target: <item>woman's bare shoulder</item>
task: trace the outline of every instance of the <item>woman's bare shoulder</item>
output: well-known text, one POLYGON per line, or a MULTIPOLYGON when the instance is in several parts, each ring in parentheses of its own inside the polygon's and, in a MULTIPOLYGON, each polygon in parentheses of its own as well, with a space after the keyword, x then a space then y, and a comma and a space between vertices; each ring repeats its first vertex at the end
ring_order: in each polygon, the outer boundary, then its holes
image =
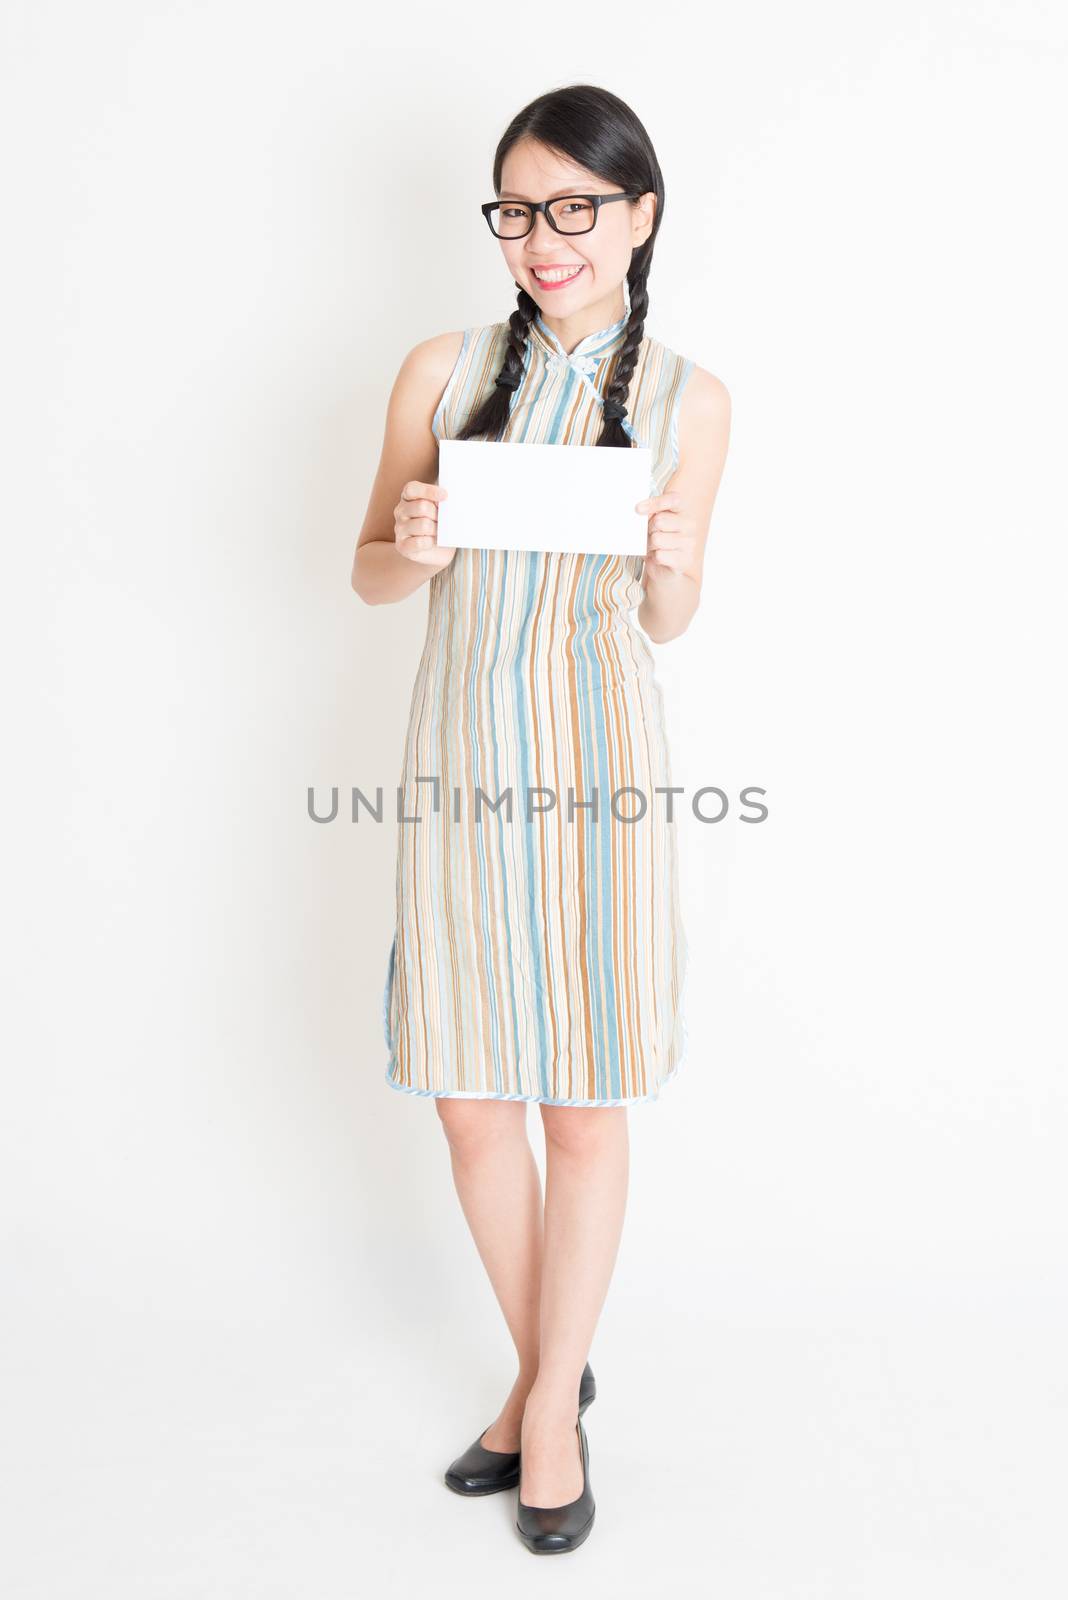
POLYGON ((730 422, 731 398, 725 383, 715 374, 694 362, 682 399, 682 407, 709 424, 730 422))
POLYGON ((676 389, 681 377, 680 418, 687 416, 696 419, 702 426, 729 423, 731 400, 727 387, 718 376, 678 350, 647 334, 646 339, 659 354, 664 386, 676 389))
POLYGON ((435 335, 414 345, 403 358, 397 380, 410 379, 415 385, 443 388, 458 358, 463 345, 465 335, 463 330, 435 335))

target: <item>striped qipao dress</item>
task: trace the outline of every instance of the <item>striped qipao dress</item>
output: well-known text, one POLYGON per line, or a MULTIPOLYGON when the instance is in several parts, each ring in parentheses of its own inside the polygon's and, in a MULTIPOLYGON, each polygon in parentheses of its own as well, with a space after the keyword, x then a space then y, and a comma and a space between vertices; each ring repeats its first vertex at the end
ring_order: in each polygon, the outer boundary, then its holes
MULTIPOLYGON (((397 843, 395 927, 388 953, 382 1011, 389 1085, 408 1093, 612 1106, 653 1099, 682 1061, 687 1036, 683 1002, 688 944, 680 915, 676 838, 680 800, 660 792, 672 785, 663 700, 648 642, 630 614, 643 598, 643 557, 458 548, 452 562, 428 581, 427 635, 415 675, 403 760, 397 843)), ((602 402, 630 318, 628 306, 620 321, 583 339, 570 356, 539 314, 528 330, 522 381, 514 394, 504 440, 594 446, 603 424, 602 402)), ((624 428, 639 443, 652 446, 653 492, 662 494, 678 463, 678 407, 693 363, 646 335, 631 379, 624 428)), ((465 329, 458 358, 432 420, 436 438, 453 438, 494 385, 505 355, 508 323, 465 329)))

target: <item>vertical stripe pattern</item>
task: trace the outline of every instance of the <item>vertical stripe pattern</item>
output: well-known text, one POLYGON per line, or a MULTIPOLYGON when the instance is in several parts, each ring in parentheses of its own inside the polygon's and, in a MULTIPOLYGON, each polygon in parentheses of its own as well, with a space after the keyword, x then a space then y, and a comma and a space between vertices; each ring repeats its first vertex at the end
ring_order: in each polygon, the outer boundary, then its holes
MULTIPOLYGON (((687 941, 680 915, 676 833, 664 791, 672 782, 663 700, 648 642, 630 615, 643 596, 642 557, 458 548, 452 562, 429 580, 427 633, 414 681, 401 778, 404 819, 398 824, 395 927, 387 956, 382 1012, 389 1084, 410 1093, 612 1106, 654 1098, 684 1057, 687 941)), ((625 336, 629 305, 621 321, 584 339, 570 356, 539 316, 532 325, 504 439, 593 446, 603 425, 602 399, 625 336)), ((678 462, 678 406, 693 363, 646 335, 630 386, 626 430, 653 451, 652 493, 663 492, 678 462)), ((504 358, 508 325, 469 328, 432 422, 437 438, 452 438, 492 388, 504 358)))

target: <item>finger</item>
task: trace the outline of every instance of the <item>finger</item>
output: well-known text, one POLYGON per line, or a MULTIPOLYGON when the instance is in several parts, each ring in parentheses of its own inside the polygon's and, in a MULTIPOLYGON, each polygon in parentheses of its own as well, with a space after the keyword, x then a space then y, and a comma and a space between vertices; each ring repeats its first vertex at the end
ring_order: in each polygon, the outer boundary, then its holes
POLYGON ((447 496, 447 491, 441 485, 425 484, 414 480, 404 485, 401 495, 402 500, 409 500, 413 501, 423 499, 438 502, 447 496))
POLYGON ((682 520, 678 512, 661 511, 653 514, 649 521, 649 527, 650 531, 660 530, 681 532, 682 520))
POLYGON ((652 564, 656 567, 665 571, 678 572, 682 571, 684 566, 684 558, 680 552, 668 550, 668 551, 659 550, 652 554, 652 564))
POLYGON ((651 552, 659 553, 666 552, 674 552, 685 555, 686 546, 685 541, 680 541, 669 534, 655 533, 649 537, 647 548, 651 552))

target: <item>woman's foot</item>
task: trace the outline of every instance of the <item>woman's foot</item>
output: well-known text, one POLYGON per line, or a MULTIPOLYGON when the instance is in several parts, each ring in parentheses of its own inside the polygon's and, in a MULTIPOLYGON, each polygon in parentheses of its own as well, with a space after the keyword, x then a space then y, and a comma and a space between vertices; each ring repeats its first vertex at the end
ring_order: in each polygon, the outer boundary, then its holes
MULTIPOLYGON (((445 1469, 445 1483, 457 1493, 467 1495, 488 1494, 518 1486, 520 1474, 520 1458, 521 1421, 513 1421, 519 1395, 529 1392, 530 1388, 522 1377, 517 1380, 501 1414, 445 1469), (515 1446, 510 1448, 499 1441, 515 1439, 515 1446)), ((578 1414, 580 1418, 596 1396, 596 1382, 588 1361, 583 1372, 578 1395, 578 1414)))
POLYGON ((523 1414, 521 1434, 521 1475, 518 1497, 525 1505, 536 1508, 561 1507, 574 1501, 582 1494, 584 1481, 580 1437, 576 1429, 576 1410, 573 1402, 566 1406, 544 1402, 532 1391, 523 1414))
POLYGON ((520 1449, 522 1420, 528 1396, 535 1380, 520 1373, 498 1416, 483 1433, 480 1442, 485 1449, 497 1452, 515 1452, 520 1449))
POLYGON ((580 1417, 575 1424, 580 1456, 582 1487, 579 1495, 566 1504, 549 1507, 537 1507, 524 1502, 521 1491, 517 1503, 516 1528, 527 1548, 534 1553, 555 1553, 573 1550, 583 1543, 592 1530, 596 1509, 595 1501, 589 1478, 589 1442, 580 1417))

